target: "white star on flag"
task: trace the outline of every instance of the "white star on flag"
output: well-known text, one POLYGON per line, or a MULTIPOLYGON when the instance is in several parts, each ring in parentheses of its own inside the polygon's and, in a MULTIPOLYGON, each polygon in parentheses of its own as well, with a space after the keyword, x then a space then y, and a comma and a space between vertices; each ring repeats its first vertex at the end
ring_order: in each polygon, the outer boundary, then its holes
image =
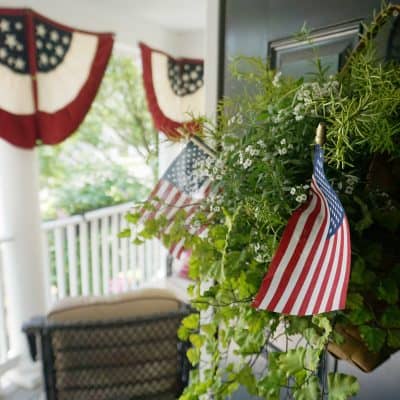
POLYGON ((13 49, 18 43, 17 39, 16 39, 15 35, 11 34, 7 34, 6 36, 5 43, 10 49, 13 49))
POLYGON ((64 51, 62 46, 58 45, 55 50, 56 54, 61 57, 62 55, 63 57, 64 51))
POLYGON ((43 24, 39 24, 36 29, 37 35, 40 36, 44 37, 45 36, 47 31, 46 30, 45 26, 43 24))
POLYGON ((57 42, 59 39, 59 35, 57 31, 53 31, 50 33, 50 37, 52 41, 57 42))
POLYGON ((15 62, 15 68, 18 69, 23 70, 25 66, 25 61, 23 59, 19 58, 17 58, 15 62))
POLYGON ((0 59, 5 59, 7 57, 8 53, 6 49, 4 48, 0 48, 0 59))
POLYGON ((48 58, 47 54, 43 53, 41 54, 40 55, 40 63, 44 65, 47 65, 48 63, 48 58))
POLYGON ((10 27, 10 24, 8 20, 4 19, 3 18, 0 22, 0 29, 2 32, 6 32, 9 31, 10 27))

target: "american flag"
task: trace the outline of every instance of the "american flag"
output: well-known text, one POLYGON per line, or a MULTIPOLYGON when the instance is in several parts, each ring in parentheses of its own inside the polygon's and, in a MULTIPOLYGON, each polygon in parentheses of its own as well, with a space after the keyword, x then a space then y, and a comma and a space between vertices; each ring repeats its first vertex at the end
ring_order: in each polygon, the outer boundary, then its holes
POLYGON ((345 304, 350 270, 351 252, 350 235, 348 221, 340 201, 325 176, 323 168, 323 151, 318 143, 315 147, 314 168, 311 185, 311 194, 307 202, 294 212, 286 227, 276 253, 273 258, 267 273, 253 303, 253 307, 280 313, 294 315, 312 315, 344 308, 345 304))
MULTIPOLYGON (((182 151, 172 163, 155 187, 150 195, 148 200, 154 207, 155 211, 144 211, 139 222, 143 224, 148 220, 158 218, 162 215, 166 217, 168 224, 165 232, 168 232, 173 224, 174 218, 177 212, 183 208, 186 212, 186 218, 185 222, 189 230, 192 234, 199 234, 206 228, 202 227, 192 227, 190 223, 199 207, 201 200, 205 198, 210 192, 210 181, 205 175, 199 174, 197 166, 209 160, 211 163, 213 158, 213 151, 200 140, 192 138, 182 151)), ((184 239, 179 242, 174 244, 169 250, 171 254, 174 258, 179 259, 185 250, 184 243, 184 239)))

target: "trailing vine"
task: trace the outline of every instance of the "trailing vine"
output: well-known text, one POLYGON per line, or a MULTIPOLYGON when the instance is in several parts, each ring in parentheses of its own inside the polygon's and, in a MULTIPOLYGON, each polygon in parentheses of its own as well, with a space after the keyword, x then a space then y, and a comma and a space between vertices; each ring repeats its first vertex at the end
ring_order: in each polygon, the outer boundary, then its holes
MULTIPOLYGON (((278 399, 284 390, 292 398, 299 400, 321 399, 327 394, 330 400, 346 399, 358 393, 359 387, 355 377, 335 372, 329 373, 326 382, 318 376, 321 359, 331 344, 339 346, 344 342, 343 327, 354 327, 371 353, 386 356, 400 348, 400 252, 396 237, 400 232, 400 137, 399 133, 400 87, 400 65, 383 63, 376 57, 371 32, 367 29, 359 50, 351 56, 345 70, 335 76, 326 76, 326 70, 320 62, 316 62, 317 72, 306 81, 282 76, 259 59, 239 58, 232 65, 232 76, 247 83, 240 98, 225 99, 221 105, 220 117, 216 126, 205 125, 205 135, 219 150, 214 161, 198 165, 198 173, 212 180, 213 194, 203 201, 191 224, 198 226, 207 225, 207 235, 191 235, 185 220, 185 208, 178 211, 172 228, 165 232, 167 221, 163 216, 146 222, 144 227, 135 225, 140 217, 140 211, 128 214, 127 219, 133 224, 134 240, 138 243, 158 235, 168 247, 184 238, 186 248, 191 249, 190 268, 192 305, 198 312, 211 311, 213 317, 204 323, 196 312, 185 319, 179 331, 179 336, 193 344, 187 355, 194 366, 202 364, 201 373, 196 368, 192 371, 190 384, 180 399, 195 400, 206 394, 216 400, 229 398, 241 385, 250 393, 269 400, 278 399), (352 268, 346 309, 314 316, 298 317, 255 310, 251 304, 279 242, 280 237, 292 212, 307 199, 312 169, 312 146, 315 128, 321 120, 327 124, 326 159, 326 174, 342 201, 350 223, 352 238, 352 268), (270 343, 281 343, 284 351, 277 351, 270 343)), ((144 208, 152 209, 152 203, 147 203, 144 208)), ((382 11, 388 16, 391 8, 382 11)))

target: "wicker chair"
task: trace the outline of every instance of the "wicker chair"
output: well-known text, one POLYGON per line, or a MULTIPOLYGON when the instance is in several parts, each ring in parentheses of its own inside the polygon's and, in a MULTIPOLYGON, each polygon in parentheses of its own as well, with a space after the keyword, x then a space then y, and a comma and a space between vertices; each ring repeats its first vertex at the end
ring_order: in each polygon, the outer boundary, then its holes
POLYGON ((143 399, 166 400, 178 398, 188 381, 189 364, 186 358, 187 344, 177 340, 177 330, 183 317, 189 313, 189 308, 177 300, 171 291, 160 289, 143 289, 129 294, 104 298, 73 298, 63 301, 45 317, 34 318, 24 325, 23 329, 27 335, 32 358, 37 359, 40 354, 43 364, 44 381, 47 400, 130 400, 143 399))

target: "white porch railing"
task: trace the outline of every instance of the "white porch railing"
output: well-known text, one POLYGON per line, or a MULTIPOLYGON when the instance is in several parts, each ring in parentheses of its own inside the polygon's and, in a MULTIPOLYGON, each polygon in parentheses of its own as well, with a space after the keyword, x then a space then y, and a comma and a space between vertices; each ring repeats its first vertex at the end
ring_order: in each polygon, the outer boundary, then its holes
POLYGON ((118 233, 127 227, 124 215, 133 206, 130 202, 121 205, 99 209, 84 214, 42 223, 43 249, 47 287, 47 295, 48 305, 59 299, 69 296, 86 295, 106 295, 110 293, 120 293, 139 286, 148 281, 165 275, 165 263, 161 258, 162 250, 158 240, 149 241, 140 246, 134 245, 126 238, 118 238, 118 233))

